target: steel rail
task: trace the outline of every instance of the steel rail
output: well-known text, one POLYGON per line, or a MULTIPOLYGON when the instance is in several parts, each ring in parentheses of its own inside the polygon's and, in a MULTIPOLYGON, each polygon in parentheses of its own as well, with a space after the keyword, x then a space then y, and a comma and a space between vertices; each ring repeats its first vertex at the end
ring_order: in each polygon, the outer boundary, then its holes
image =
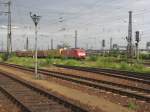
MULTIPOLYGON (((145 89, 137 87, 132 87, 124 85, 112 83, 110 82, 102 81, 93 79, 85 78, 87 77, 75 76, 66 74, 58 72, 55 72, 44 70, 39 69, 38 72, 45 75, 50 76, 57 78, 58 78, 69 81, 77 83, 88 86, 93 87, 99 89, 104 89, 104 90, 113 92, 118 93, 122 95, 125 95, 129 97, 135 98, 140 100, 144 100, 145 101, 150 102, 150 96, 149 98, 150 91, 149 89, 145 89), (144 92, 144 96, 143 94, 144 92), (145 94, 146 92, 146 96, 145 94)), ((10 64, 5 64, 7 63, 3 64, 11 67, 15 67, 20 69, 25 70, 32 72, 33 72, 35 71, 31 68, 26 68, 22 66, 10 64)))
MULTIPOLYGON (((81 108, 81 107, 70 102, 65 100, 65 99, 59 97, 52 93, 51 93, 48 91, 42 88, 37 86, 34 84, 30 83, 27 81, 21 79, 17 77, 10 73, 2 71, 0 71, 0 75, 2 75, 6 77, 11 79, 12 80, 11 82, 12 84, 12 81, 14 81, 26 87, 31 89, 35 92, 45 97, 45 96, 49 99, 55 101, 53 102, 57 102, 60 105, 67 109, 67 108, 71 110, 71 112, 88 112, 88 110, 86 109, 81 108)), ((1 84, 2 84, 2 85, 0 85, 0 89, 2 91, 14 101, 21 106, 24 112, 33 112, 33 110, 26 106, 21 102, 23 102, 22 100, 18 100, 16 96, 15 95, 13 96, 10 91, 8 91, 4 88, 6 88, 6 86, 2 86, 3 85, 4 82, 6 83, 10 83, 8 82, 3 81, 3 83, 1 80, 0 84, 1 84)), ((19 93, 21 92, 15 94, 23 95, 21 94, 27 94, 23 92, 19 93)), ((13 91, 15 89, 12 89, 12 93, 13 91)), ((42 109, 42 105, 41 103, 41 107, 42 109)), ((34 104, 36 102, 35 100, 34 104)), ((9 85, 11 86, 11 84, 9 85)), ((60 109, 62 109, 61 107, 60 109)))
POLYGON ((133 75, 132 76, 131 71, 130 73, 129 71, 130 75, 126 74, 128 73, 127 70, 125 74, 123 71, 121 71, 109 69, 92 68, 88 67, 71 66, 61 65, 56 65, 54 66, 59 67, 71 69, 83 71, 94 73, 97 73, 99 75, 103 74, 103 75, 115 77, 125 79, 136 81, 147 84, 150 84, 150 78, 149 80, 150 73, 149 76, 145 74, 147 76, 144 76, 144 74, 140 74, 145 78, 143 78, 140 76, 139 75, 140 73, 136 75, 135 76, 135 71, 133 75))

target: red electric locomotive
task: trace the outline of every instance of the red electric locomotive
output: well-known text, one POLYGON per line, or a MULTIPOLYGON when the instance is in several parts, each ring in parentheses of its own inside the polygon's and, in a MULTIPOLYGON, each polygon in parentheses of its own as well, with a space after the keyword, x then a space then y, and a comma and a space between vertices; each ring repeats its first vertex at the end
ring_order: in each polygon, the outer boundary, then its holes
POLYGON ((86 53, 84 49, 77 48, 74 48, 70 49, 62 50, 61 53, 62 56, 67 57, 79 59, 84 59, 86 57, 86 53))

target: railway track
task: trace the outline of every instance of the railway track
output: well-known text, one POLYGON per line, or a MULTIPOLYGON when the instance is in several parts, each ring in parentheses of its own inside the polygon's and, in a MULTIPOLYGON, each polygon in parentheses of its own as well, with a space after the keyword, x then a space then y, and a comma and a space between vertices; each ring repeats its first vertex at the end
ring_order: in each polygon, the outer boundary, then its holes
POLYGON ((34 85, 33 84, 18 78, 19 77, 16 77, 12 74, 5 72, 0 71, 0 91, 3 93, 8 97, 16 104, 21 108, 22 112, 87 112, 87 110, 81 108, 81 107, 74 105, 73 104, 66 101, 65 100, 65 99, 60 98, 48 92, 48 91, 34 85))
POLYGON ((86 67, 72 66, 60 65, 56 65, 54 66, 59 67, 71 69, 83 71, 94 73, 101 74, 103 74, 107 76, 111 76, 120 78, 125 79, 127 79, 140 82, 147 84, 150 84, 150 74, 146 73, 142 73, 132 72, 117 70, 109 69, 104 69, 96 68, 86 67))
POLYGON ((148 67, 150 67, 150 62, 146 63, 145 61, 143 64, 148 67))
POLYGON ((1 90, 0 92, 0 112, 21 112, 21 109, 14 104, 13 105, 13 101, 12 103, 11 100, 6 96, 5 95, 1 90))
MULTIPOLYGON (((46 70, 40 69, 37 71, 41 74, 46 75, 52 77, 58 78, 64 80, 70 81, 78 84, 81 84, 85 86, 92 87, 98 89, 102 89, 108 91, 109 91, 123 95, 130 97, 135 98, 139 100, 144 100, 142 101, 150 102, 150 89, 142 89, 144 88, 130 86, 119 84, 106 81, 103 81, 90 78, 68 74, 57 72, 46 70)), ((1 63, 2 65, 16 68, 23 70, 30 71, 30 72, 34 72, 34 69, 30 68, 26 68, 22 66, 11 64, 1 63)))

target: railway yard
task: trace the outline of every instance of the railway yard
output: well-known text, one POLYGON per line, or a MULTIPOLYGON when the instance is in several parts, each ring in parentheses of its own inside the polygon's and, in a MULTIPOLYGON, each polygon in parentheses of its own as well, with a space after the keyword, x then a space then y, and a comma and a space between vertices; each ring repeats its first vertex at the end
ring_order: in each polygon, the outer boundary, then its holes
POLYGON ((129 73, 118 72, 102 71, 98 70, 94 72, 86 68, 79 67, 65 66, 56 65, 52 67, 48 67, 41 69, 37 72, 40 74, 40 80, 34 79, 34 69, 25 67, 18 65, 4 63, 0 63, 1 79, 1 90, 5 90, 5 94, 10 93, 6 96, 14 102, 18 105, 20 109, 26 109, 29 111, 43 111, 51 109, 55 111, 69 112, 71 111, 78 112, 76 111, 82 112, 86 111, 99 112, 117 112, 132 112, 150 112, 150 92, 149 85, 150 87, 150 82, 148 74, 142 75, 144 74, 139 74, 137 78, 136 76, 129 73), (4 86, 6 81, 4 80, 9 80, 11 85, 4 86), (10 95, 16 99, 10 98, 10 95), (46 90, 46 93, 42 92, 46 90), (15 88, 17 84, 17 88, 15 88), (120 75, 125 74, 127 75, 120 75), (32 93, 34 96, 33 98, 32 93))
POLYGON ((146 0, 125 0, 123 1, 117 0, 39 0, 0 0, 0 112, 150 112, 150 31, 150 18, 149 8, 150 4, 150 1, 146 0))

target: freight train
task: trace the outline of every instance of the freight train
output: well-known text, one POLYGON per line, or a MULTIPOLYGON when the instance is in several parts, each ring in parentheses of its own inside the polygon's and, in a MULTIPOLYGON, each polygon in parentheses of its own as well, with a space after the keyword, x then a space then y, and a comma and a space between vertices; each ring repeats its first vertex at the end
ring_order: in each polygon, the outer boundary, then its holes
MULTIPOLYGON (((66 49, 52 50, 40 51, 39 50, 37 54, 38 58, 45 58, 51 56, 49 57, 54 57, 58 58, 62 57, 66 58, 70 58, 83 59, 86 57, 86 51, 83 49, 77 48, 74 48, 70 49, 66 49)), ((36 54, 32 51, 16 51, 16 56, 21 57, 34 57, 34 54, 36 54)))

